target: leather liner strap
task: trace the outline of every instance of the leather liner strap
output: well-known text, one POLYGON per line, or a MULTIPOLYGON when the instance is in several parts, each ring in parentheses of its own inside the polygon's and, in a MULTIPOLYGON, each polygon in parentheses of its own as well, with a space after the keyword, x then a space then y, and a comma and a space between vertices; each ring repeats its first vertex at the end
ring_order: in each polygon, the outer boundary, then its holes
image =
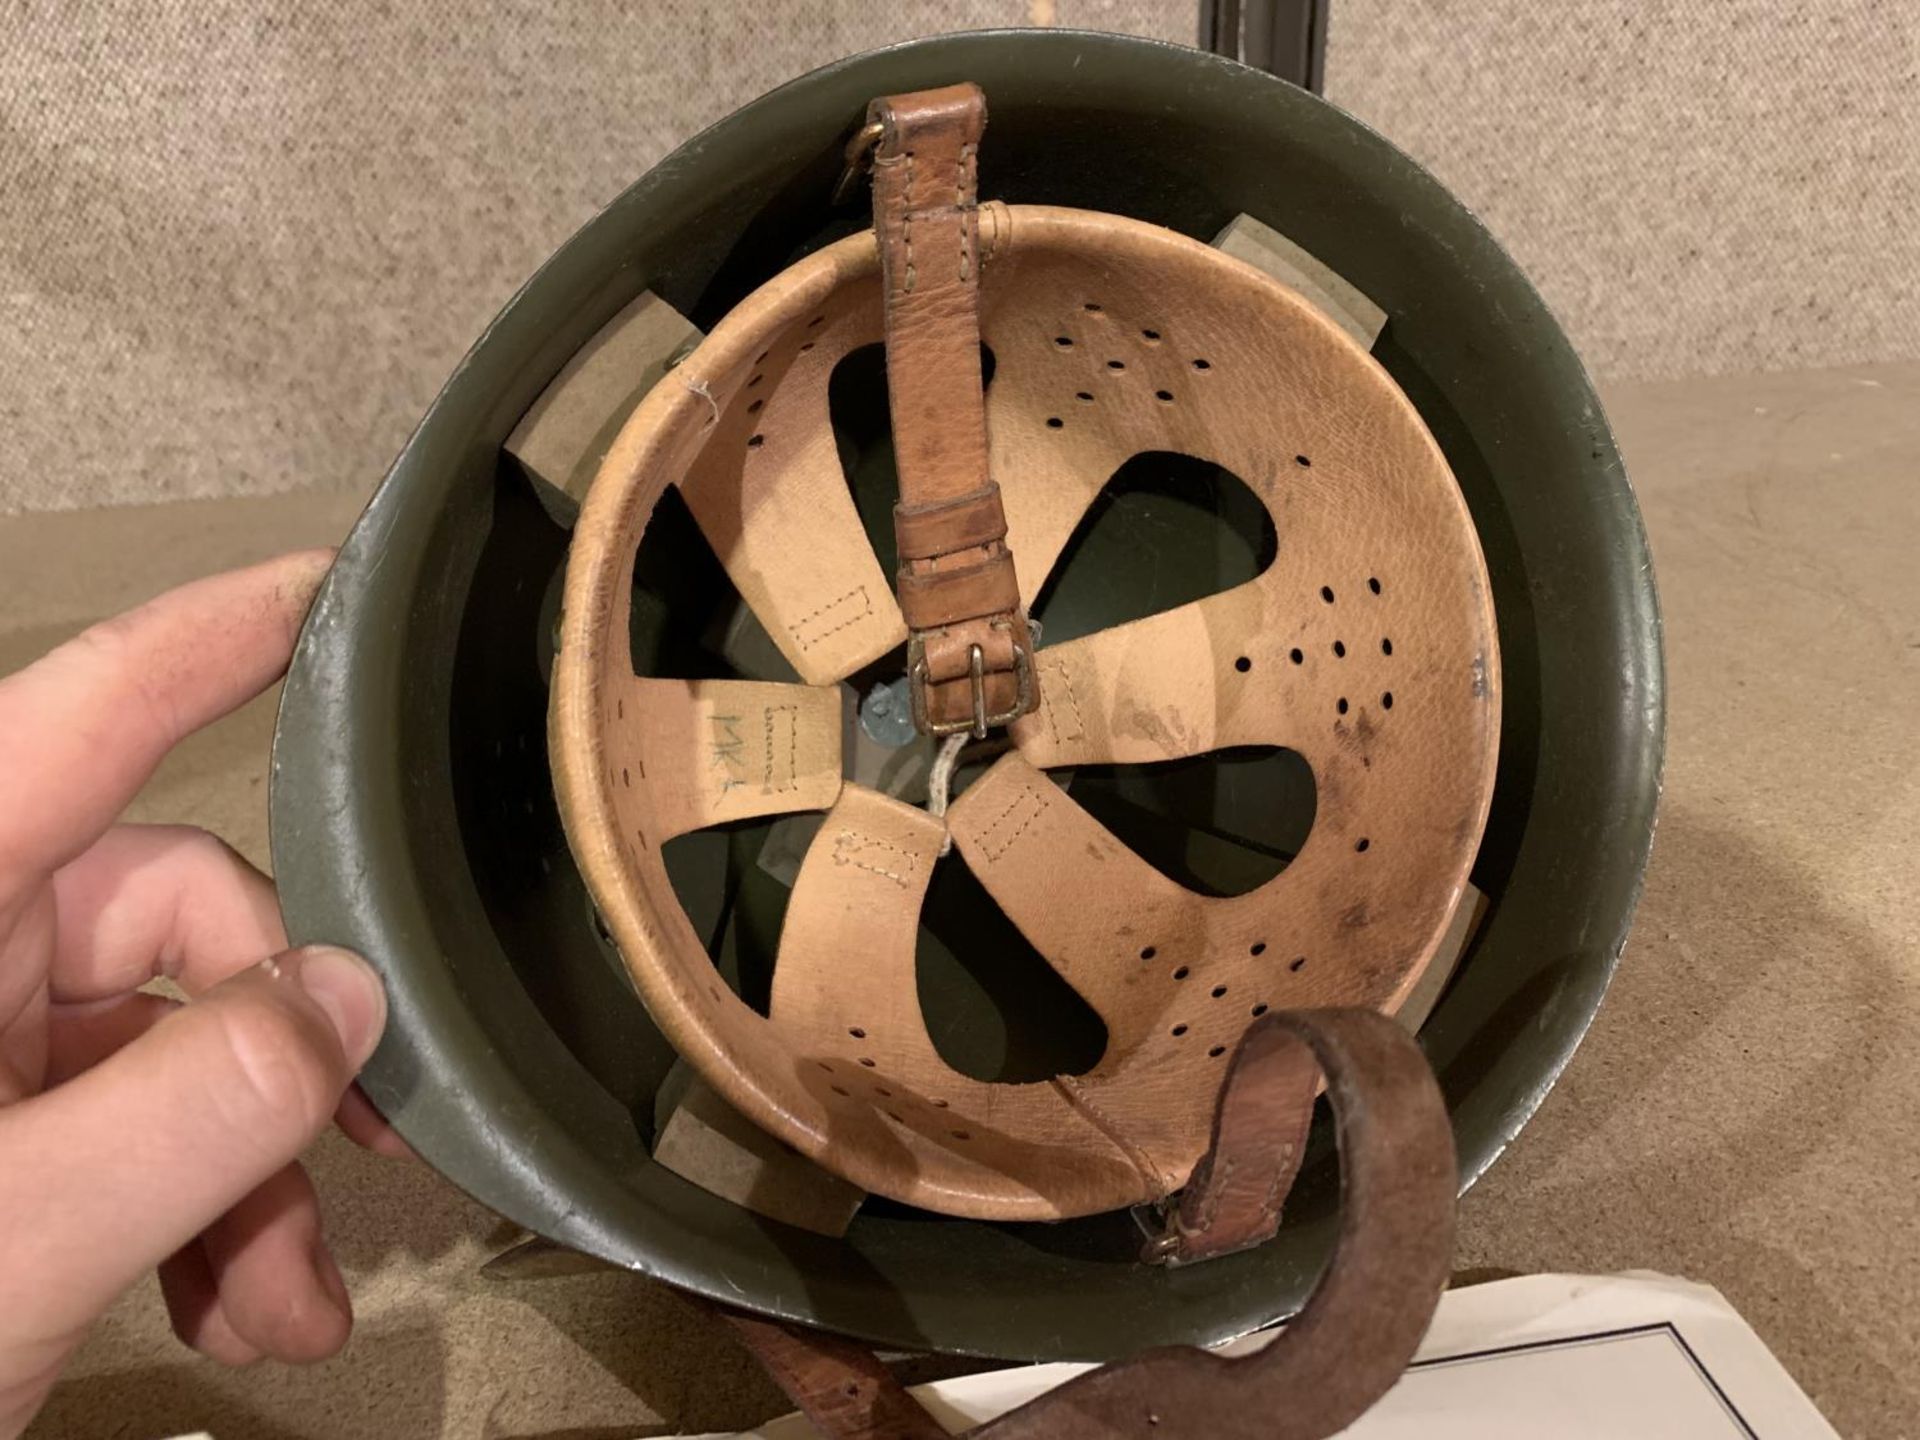
POLYGON ((1229 1064, 1216 1107, 1209 1148, 1188 1179, 1167 1229, 1148 1248, 1145 1259, 1174 1265, 1208 1259, 1261 1244, 1277 1231, 1283 1202, 1298 1174, 1312 1117, 1319 1069, 1312 1050, 1292 1032, 1278 1025, 1255 1024, 1244 1036, 1229 1064))
POLYGON ((900 605, 911 633, 910 664, 920 728, 937 733, 1009 723, 1038 703, 1028 632, 998 486, 990 476, 980 351, 977 154, 987 115, 979 87, 962 84, 872 101, 867 126, 876 136, 873 158, 874 219, 881 254, 889 389, 900 498, 894 515, 900 562, 896 580, 900 605))
MULTIPOLYGON (((1341 1215, 1333 1255, 1305 1307, 1268 1346, 1238 1358, 1183 1346, 1162 1347, 1088 1373, 966 1434, 973 1440, 1189 1440, 1326 1440, 1348 1427, 1399 1379, 1423 1338, 1450 1271, 1457 1165, 1446 1108, 1418 1045, 1393 1020, 1366 1009, 1332 1009, 1272 1013, 1250 1026, 1223 1084, 1214 1148, 1194 1174, 1202 1193, 1241 1173, 1260 1176, 1252 1190, 1285 1189, 1298 1157, 1275 1171, 1271 1141, 1258 1141, 1252 1157, 1239 1156, 1243 1122, 1263 1112, 1290 1118, 1301 1065, 1318 1065, 1326 1074, 1341 1152, 1341 1215), (1267 1110, 1256 1092, 1280 1085, 1278 1106, 1267 1110)), ((778 1323, 731 1317, 740 1336, 810 1419, 833 1440, 923 1440, 941 1433, 890 1373, 845 1341, 778 1323)), ((1221 1211, 1238 1199, 1219 1192, 1221 1211)))

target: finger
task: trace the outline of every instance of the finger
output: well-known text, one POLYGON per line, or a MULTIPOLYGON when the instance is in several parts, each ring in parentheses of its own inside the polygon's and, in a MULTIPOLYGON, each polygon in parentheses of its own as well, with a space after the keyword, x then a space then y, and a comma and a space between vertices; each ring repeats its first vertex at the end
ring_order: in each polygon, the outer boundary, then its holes
POLYGON ((197 827, 158 825, 114 826, 53 877, 57 909, 56 944, 49 975, 55 1002, 87 1001, 125 993, 162 974, 176 981, 192 995, 287 947, 273 884, 219 838, 197 827))
MULTIPOLYGON (((66 1003, 52 1008, 48 1021, 49 1053, 45 1087, 55 1086, 89 1069, 138 1037, 179 1007, 179 1002, 163 996, 138 991, 99 1001, 66 1003)), ((348 1087, 335 1111, 334 1123, 354 1142, 377 1154, 393 1159, 416 1159, 415 1154, 356 1084, 348 1087)))
POLYGON ((335 1113, 335 1124, 354 1142, 375 1153, 394 1159, 416 1159, 415 1153, 385 1119, 357 1084, 349 1087, 335 1113))
POLYGON ((316 948, 291 952, 235 977, 169 1016, 119 1052, 63 1085, 0 1113, 0 1211, 10 1222, 0 1229, 0 1347, 79 1330, 133 1280, 176 1251, 293 1159, 328 1122, 350 1079, 371 1051, 386 1020, 385 997, 370 966, 344 951, 316 948))
POLYGON ((345 1342, 351 1327, 351 1308, 342 1279, 322 1239, 318 1198, 303 1168, 291 1163, 248 1194, 209 1227, 202 1239, 221 1310, 234 1333, 251 1347, 283 1361, 305 1363, 332 1356, 345 1342))
POLYGON ((270 685, 286 668, 300 624, 331 559, 331 551, 306 551, 180 587, 127 614, 95 626, 0 684, 0 734, 7 735, 11 763, 0 768, 0 901, 80 854, 118 815, 169 749, 188 733, 235 709, 270 685))
POLYGON ((263 1352, 239 1336, 225 1314, 205 1248, 197 1238, 158 1266, 159 1281, 173 1330, 182 1342, 220 1363, 233 1366, 246 1365, 262 1357, 263 1352))
POLYGON ((138 991, 98 1001, 53 1005, 47 1019, 48 1056, 44 1088, 50 1089, 84 1072, 131 1043, 179 1008, 181 1003, 165 996, 138 991))

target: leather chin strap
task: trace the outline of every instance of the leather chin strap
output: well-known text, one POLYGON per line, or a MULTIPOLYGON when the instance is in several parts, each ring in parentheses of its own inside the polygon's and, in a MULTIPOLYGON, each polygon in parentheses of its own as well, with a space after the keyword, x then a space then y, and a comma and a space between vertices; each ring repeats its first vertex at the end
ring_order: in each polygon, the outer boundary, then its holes
POLYGON ((896 579, 899 604, 910 630, 909 666, 916 725, 930 735, 970 731, 978 738, 1032 710, 1039 701, 1032 649, 998 485, 990 476, 980 353, 977 153, 986 118, 983 94, 975 84, 959 85, 872 101, 865 133, 874 139, 872 200, 883 274, 887 367, 900 497, 894 517, 900 564, 896 579))
MULTIPOLYGON (((1324 1440, 1347 1428, 1399 1379, 1423 1338, 1450 1271, 1457 1171, 1449 1121, 1439 1089, 1417 1044, 1391 1020, 1369 1010, 1337 1009, 1272 1013, 1250 1026, 1222 1085, 1213 1148, 1196 1169, 1167 1247, 1196 1259, 1270 1236, 1299 1159, 1296 1101, 1301 1070, 1324 1069, 1341 1149, 1341 1217, 1333 1256, 1305 1308, 1270 1345, 1234 1359, 1185 1346, 1164 1347, 1091 1372, 966 1433, 970 1440, 1111 1440, 1125 1435, 1173 1440, 1324 1440)), ((734 1329, 808 1418, 833 1440, 933 1440, 946 1434, 871 1354, 847 1342, 796 1327, 729 1313, 734 1329)))

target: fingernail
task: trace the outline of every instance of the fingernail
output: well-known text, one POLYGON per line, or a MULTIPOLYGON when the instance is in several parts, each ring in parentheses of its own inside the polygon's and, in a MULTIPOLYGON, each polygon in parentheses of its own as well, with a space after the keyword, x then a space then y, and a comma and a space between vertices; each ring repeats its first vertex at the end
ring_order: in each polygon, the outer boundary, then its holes
POLYGON ((384 989, 376 972, 363 959, 347 950, 317 945, 298 952, 297 984, 327 1016, 353 1069, 357 1070, 371 1054, 385 1025, 387 1009, 384 989))

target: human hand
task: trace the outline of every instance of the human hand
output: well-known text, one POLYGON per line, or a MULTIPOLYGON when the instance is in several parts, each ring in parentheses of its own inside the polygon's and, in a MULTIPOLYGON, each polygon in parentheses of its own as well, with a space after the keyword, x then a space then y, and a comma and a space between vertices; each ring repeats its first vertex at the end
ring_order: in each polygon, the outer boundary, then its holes
POLYGON ((405 1152, 350 1081, 375 1045, 387 1017, 383 990, 370 967, 344 950, 288 950, 271 883, 212 835, 185 827, 117 825, 115 819, 175 743, 265 690, 285 670, 298 629, 331 556, 308 551, 183 587, 86 633, 0 683, 0 1437, 23 1429, 89 1325, 139 1276, 156 1268, 176 1333, 221 1362, 324 1359, 344 1343, 352 1321, 346 1287, 321 1235, 315 1190, 295 1159, 337 1113, 343 1128, 375 1150, 405 1152), (138 989, 165 974, 196 998, 187 1006, 138 989))

